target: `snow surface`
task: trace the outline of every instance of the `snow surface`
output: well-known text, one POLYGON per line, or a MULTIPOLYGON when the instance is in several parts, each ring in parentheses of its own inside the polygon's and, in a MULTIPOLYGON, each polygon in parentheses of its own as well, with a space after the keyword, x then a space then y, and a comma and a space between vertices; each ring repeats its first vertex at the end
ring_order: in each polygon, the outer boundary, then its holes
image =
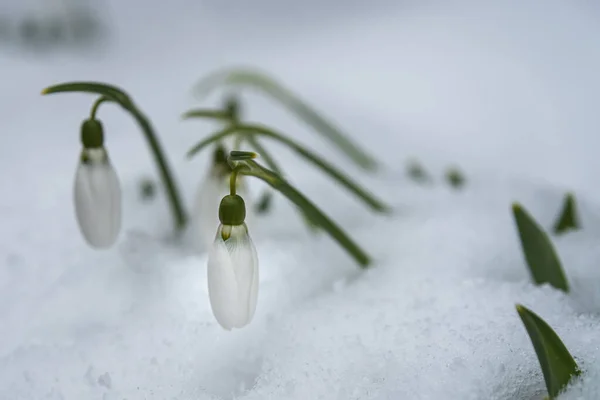
POLYGON ((560 399, 600 399, 600 227, 600 191, 597 186, 600 105, 600 9, 592 1, 414 2, 324 2, 310 0, 289 9, 274 0, 203 2, 191 1, 149 2, 110 0, 107 11, 112 15, 114 35, 106 46, 81 54, 59 53, 40 55, 8 49, 2 53, 1 161, 0 232, 0 399, 26 399, 540 399, 546 387, 532 346, 514 308, 516 302, 531 308, 554 328, 586 372, 560 399), (117 246, 101 253, 88 248, 78 233, 72 203, 72 183, 79 150, 78 125, 88 113, 93 97, 81 94, 39 97, 41 87, 67 80, 101 80, 123 86, 157 127, 190 207, 209 155, 187 162, 183 156, 188 147, 216 126, 179 120, 180 113, 197 103, 188 90, 201 75, 227 64, 257 65, 275 74, 351 132, 387 165, 377 177, 361 174, 325 142, 267 99, 252 96, 248 117, 278 127, 330 157, 396 207, 392 218, 373 215, 282 147, 273 146, 292 181, 362 243, 376 261, 373 269, 363 273, 327 236, 311 237, 291 207, 278 196, 274 213, 250 226, 261 262, 260 296, 255 320, 245 330, 222 331, 211 313, 206 290, 206 257, 167 241, 172 222, 163 197, 147 204, 139 201, 138 182, 156 172, 135 123, 114 105, 100 109, 107 132, 107 146, 124 188, 124 229, 117 246), (572 285, 572 294, 531 285, 510 211, 511 201, 519 200, 547 228, 551 226, 566 189, 577 193, 585 230, 554 239, 572 285), (435 177, 435 185, 419 187, 405 177, 404 163, 416 156, 435 177), (468 174, 466 190, 454 192, 440 181, 445 167, 456 164, 468 174))

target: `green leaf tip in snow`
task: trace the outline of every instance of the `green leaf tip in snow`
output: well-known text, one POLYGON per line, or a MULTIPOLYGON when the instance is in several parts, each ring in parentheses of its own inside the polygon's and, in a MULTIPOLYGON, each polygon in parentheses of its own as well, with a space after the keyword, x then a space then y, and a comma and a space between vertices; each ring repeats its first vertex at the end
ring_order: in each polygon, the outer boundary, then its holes
POLYGON ((359 166, 366 170, 374 170, 378 167, 376 159, 368 154, 352 141, 338 128, 288 89, 267 74, 256 69, 244 68, 226 68, 207 75, 194 87, 195 94, 202 98, 208 95, 220 86, 237 86, 254 88, 259 90, 275 99, 300 119, 335 145, 359 166))
POLYGON ((464 176, 458 168, 451 168, 447 170, 445 175, 446 179, 451 186, 456 189, 459 189, 463 187, 465 183, 465 179, 464 176))
POLYGON ((571 193, 567 193, 564 199, 562 211, 554 226, 553 231, 557 234, 561 234, 566 232, 570 230, 576 230, 580 229, 581 225, 580 224, 574 195, 571 193))
POLYGON ((558 289, 568 292, 569 288, 568 283, 560 262, 553 245, 548 236, 536 222, 519 203, 514 203, 512 206, 513 213, 517 226, 524 255, 531 274, 536 284, 541 284, 548 283, 558 289))
POLYGON ((580 375, 580 371, 575 361, 559 337, 546 322, 537 315, 518 303, 516 307, 518 313, 526 329, 537 355, 542 371, 550 399, 554 399, 569 383, 572 377, 580 375))

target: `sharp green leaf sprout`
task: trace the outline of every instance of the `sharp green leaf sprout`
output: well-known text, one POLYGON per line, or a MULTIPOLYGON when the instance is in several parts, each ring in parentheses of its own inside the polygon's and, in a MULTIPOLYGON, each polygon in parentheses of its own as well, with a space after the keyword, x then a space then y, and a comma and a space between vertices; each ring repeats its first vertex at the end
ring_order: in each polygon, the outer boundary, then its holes
POLYGON ((96 114, 99 106, 105 102, 113 102, 118 104, 134 118, 140 127, 148 143, 155 160, 168 195, 169 202, 177 231, 185 229, 187 218, 181 197, 161 146, 152 126, 147 118, 135 105, 129 96, 122 90, 114 86, 96 82, 71 82, 50 86, 42 91, 43 95, 68 92, 90 93, 101 95, 92 107, 90 119, 84 122, 84 130, 82 130, 82 139, 84 143, 92 147, 102 143, 103 141, 93 134, 94 124, 100 125, 100 121, 96 120, 96 114), (83 131, 86 129, 93 133, 91 135, 83 131))
POLYGON ((575 361, 559 337, 546 322, 533 312, 521 305, 517 305, 516 309, 526 329, 536 353, 540 364, 550 399, 556 398, 566 387, 574 376, 580 376, 580 371, 575 361))
POLYGON ((553 231, 557 234, 561 234, 571 230, 576 230, 580 229, 580 224, 574 194, 570 193, 567 193, 564 200, 563 207, 561 213, 554 226, 553 231))
POLYGON ((249 87, 257 89, 274 98, 311 127, 337 146, 347 156, 365 170, 374 170, 378 167, 376 160, 361 149, 336 127, 289 90, 266 74, 253 69, 237 68, 219 70, 209 75, 198 82, 194 89, 195 93, 202 98, 208 95, 218 87, 222 85, 249 87))
POLYGON ((526 211, 520 204, 514 203, 512 209, 519 234, 522 247, 528 267, 536 284, 541 284, 548 283, 558 289, 568 292, 569 286, 560 261, 548 236, 530 215, 526 211))
MULTIPOLYGON (((231 155, 229 159, 233 171, 232 176, 232 182, 238 174, 252 176, 262 180, 281 193, 301 209, 311 220, 319 225, 323 229, 349 253, 362 268, 367 268, 371 262, 370 257, 334 222, 328 217, 314 204, 280 176, 273 172, 263 167, 251 159, 245 159, 241 157, 239 153, 231 155)), ((231 189, 234 195, 235 184, 232 184, 231 189)))

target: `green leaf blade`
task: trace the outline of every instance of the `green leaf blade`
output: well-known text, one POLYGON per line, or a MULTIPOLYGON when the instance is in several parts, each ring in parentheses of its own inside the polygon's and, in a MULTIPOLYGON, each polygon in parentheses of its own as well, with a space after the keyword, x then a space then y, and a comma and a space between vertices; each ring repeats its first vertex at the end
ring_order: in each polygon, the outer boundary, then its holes
POLYGON ((378 168, 377 161, 347 137, 344 133, 289 90, 266 74, 252 69, 239 68, 235 69, 227 69, 214 72, 203 79, 196 85, 194 90, 199 96, 204 97, 221 85, 244 86, 258 89, 275 99, 304 122, 337 146, 345 154, 363 169, 372 171, 378 168))
POLYGON ((570 193, 567 193, 564 200, 562 209, 561 213, 554 226, 553 230, 555 234, 560 234, 565 233, 571 230, 576 230, 580 229, 580 224, 574 194, 570 193))
POLYGON ((558 289, 568 292, 569 286, 560 261, 556 253, 553 245, 548 236, 536 222, 524 209, 520 204, 515 203, 512 208, 514 217, 518 230, 522 247, 526 261, 532 276, 536 284, 541 284, 548 283, 558 289))
POLYGON ((575 361, 559 337, 546 322, 533 312, 521 305, 517 305, 516 309, 525 327, 530 338, 538 358, 542 371, 548 392, 551 399, 555 398, 569 383, 572 378, 581 374, 581 373, 575 361))
POLYGON ((364 189, 328 162, 315 154, 309 151, 299 144, 270 128, 255 124, 243 124, 229 127, 206 138, 191 148, 187 153, 188 157, 191 157, 212 143, 222 139, 237 132, 246 132, 250 134, 257 134, 271 138, 280 142, 288 146, 299 155, 323 170, 327 174, 348 190, 353 193, 373 210, 382 213, 387 213, 391 212, 391 208, 381 200, 377 199, 373 194, 364 189))
POLYGON ((192 109, 187 111, 182 115, 182 119, 198 118, 202 118, 211 120, 222 121, 228 122, 232 118, 228 112, 222 110, 200 109, 192 109))
POLYGON ((85 82, 69 82, 50 86, 42 90, 41 94, 43 95, 72 92, 87 93, 92 93, 104 96, 126 107, 131 105, 131 101, 126 93, 120 89, 112 85, 99 82, 85 82))
POLYGON ((313 203, 286 181, 279 176, 261 166, 252 160, 238 162, 237 165, 244 165, 248 167, 240 170, 240 174, 249 175, 253 176, 262 180, 281 193, 302 210, 305 215, 322 228, 335 240, 351 255, 361 268, 368 268, 371 262, 370 258, 352 239, 348 237, 340 227, 328 217, 313 203))

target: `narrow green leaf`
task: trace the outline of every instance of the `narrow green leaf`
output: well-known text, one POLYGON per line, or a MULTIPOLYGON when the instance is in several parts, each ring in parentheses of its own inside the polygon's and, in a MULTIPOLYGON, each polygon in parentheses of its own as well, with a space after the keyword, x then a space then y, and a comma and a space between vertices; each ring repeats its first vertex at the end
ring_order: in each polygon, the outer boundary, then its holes
POLYGON ((561 234, 566 232, 570 230, 576 230, 580 229, 580 225, 577 210, 574 194, 570 193, 567 193, 564 200, 563 207, 562 211, 558 219, 555 224, 553 229, 556 234, 561 234))
MULTIPOLYGON (((254 148, 261 156, 268 168, 269 168, 278 175, 282 177, 284 176, 280 168, 268 150, 251 134, 249 135, 245 135, 245 139, 249 142, 250 146, 254 148)), ((272 203, 270 191, 265 191, 258 202, 257 209, 258 213, 264 213, 268 211, 272 203)), ((304 221, 311 232, 316 232, 318 229, 318 225, 310 219, 307 215, 303 213, 301 209, 298 209, 304 221)))
POLYGON ((186 112, 182 115, 182 119, 198 118, 202 118, 220 121, 230 121, 231 117, 230 112, 221 110, 201 109, 193 109, 186 112))
POLYGON ((252 160, 236 162, 232 167, 243 165, 247 167, 240 170, 240 174, 253 176, 262 180, 281 193, 298 207, 313 221, 317 223, 352 256, 359 265, 363 268, 367 268, 371 262, 369 257, 353 240, 349 238, 341 228, 328 217, 313 203, 280 176, 261 166, 252 160))
POLYGON ((240 125, 231 126, 204 139, 187 152, 189 158, 213 142, 220 140, 230 135, 241 132, 253 133, 269 137, 278 141, 286 145, 303 157, 320 168, 343 186, 353 193, 374 210, 380 212, 390 212, 391 208, 366 190, 362 188, 343 173, 326 161, 285 136, 269 128, 259 125, 244 124, 240 125))
POLYGON ((523 251, 532 276, 536 284, 549 283, 556 288, 568 292, 569 290, 568 283, 559 259, 551 242, 548 236, 536 222, 525 210, 520 204, 514 203, 512 207, 513 213, 519 233, 523 251))
POLYGON ((240 161, 254 159, 258 157, 258 154, 253 152, 241 151, 237 151, 235 150, 230 152, 230 156, 232 160, 236 161, 240 161))
POLYGON ((70 92, 80 92, 92 93, 104 96, 116 102, 120 103, 123 107, 128 108, 132 106, 132 103, 128 95, 120 89, 112 85, 96 82, 69 82, 51 86, 42 90, 42 95, 70 92))
POLYGON ((516 305, 517 311, 528 333, 538 358, 543 374, 547 389, 551 399, 555 398, 569 383, 572 377, 580 375, 580 371, 575 361, 559 337, 546 322, 533 312, 521 305, 516 305))
MULTIPOLYGON (((266 149, 251 135, 247 135, 242 138, 247 140, 252 148, 254 148, 261 156, 264 160, 267 166, 278 175, 283 176, 282 172, 278 165, 274 159, 266 149)), ((262 214, 266 213, 270 210, 272 203, 272 198, 270 190, 265 190, 258 202, 256 209, 258 213, 262 214)))
POLYGON ((238 68, 240 69, 226 69, 214 72, 201 80, 194 88, 197 95, 204 97, 221 85, 244 86, 258 89, 274 98, 311 127, 340 148, 345 154, 365 170, 375 170, 377 166, 377 161, 353 142, 338 128, 328 121, 317 112, 289 90, 264 73, 255 70, 238 68))

